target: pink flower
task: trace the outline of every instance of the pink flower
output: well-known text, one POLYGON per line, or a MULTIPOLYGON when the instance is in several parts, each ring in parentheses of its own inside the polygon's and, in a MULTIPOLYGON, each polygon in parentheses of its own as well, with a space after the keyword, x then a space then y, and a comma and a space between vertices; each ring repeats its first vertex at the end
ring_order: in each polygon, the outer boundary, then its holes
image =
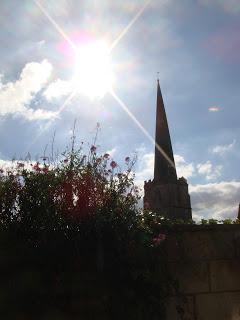
POLYGON ((24 168, 24 163, 18 162, 17 163, 17 168, 24 168))
POLYGON ((117 163, 115 161, 111 161, 110 165, 113 169, 117 167, 117 163))
POLYGON ((160 243, 166 239, 166 235, 164 234, 160 234, 162 233, 159 234, 155 237, 153 238, 153 242, 155 245, 159 245, 160 243))
POLYGON ((36 162, 36 163, 33 167, 34 170, 39 172, 40 170, 41 172, 41 168, 39 166, 39 162, 36 162))
POLYGON ((41 170, 45 173, 47 173, 49 171, 49 167, 47 166, 43 166, 45 167, 41 170))
POLYGON ((97 158, 96 161, 97 164, 101 163, 102 159, 101 158, 97 158))
POLYGON ((106 159, 109 158, 110 155, 107 153, 105 153, 103 157, 106 159))
POLYGON ((90 149, 91 153, 95 153, 97 148, 95 147, 97 146, 92 145, 90 149))

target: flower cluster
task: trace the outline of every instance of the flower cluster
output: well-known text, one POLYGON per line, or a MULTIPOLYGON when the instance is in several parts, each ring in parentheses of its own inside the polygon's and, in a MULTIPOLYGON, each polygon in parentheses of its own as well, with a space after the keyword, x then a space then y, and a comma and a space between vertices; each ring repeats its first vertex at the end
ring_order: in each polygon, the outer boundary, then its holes
POLYGON ((134 212, 139 196, 139 191, 134 185, 131 170, 134 163, 128 156, 125 160, 126 164, 126 169, 121 172, 119 165, 112 159, 108 153, 102 155, 98 155, 96 146, 92 144, 88 155, 83 154, 82 149, 63 153, 63 159, 54 166, 46 163, 47 157, 42 158, 42 163, 38 161, 34 163, 19 161, 13 166, 15 168, 5 173, 1 168, 0 183, 0 200, 1 218, 0 222, 17 220, 18 221, 27 221, 32 224, 39 223, 39 218, 43 225, 49 223, 52 218, 52 223, 55 224, 57 219, 60 221, 68 221, 81 222, 86 219, 93 216, 100 216, 108 212, 118 217, 121 216, 120 212, 134 212))
POLYGON ((153 244, 157 246, 161 244, 166 238, 166 234, 159 233, 158 235, 153 238, 153 244))
MULTIPOLYGON (((0 170, 0 227, 8 236, 11 241, 5 241, 7 247, 6 252, 10 252, 9 246, 13 247, 12 256, 16 256, 17 249, 18 266, 27 257, 26 264, 29 271, 29 260, 37 269, 36 276, 47 274, 47 281, 37 281, 36 293, 41 291, 38 286, 47 284, 46 294, 42 295, 46 300, 49 307, 48 292, 53 293, 54 301, 60 301, 57 310, 61 308, 65 289, 74 291, 68 280, 79 283, 83 289, 86 271, 93 272, 94 280, 101 276, 101 281, 94 281, 94 290, 88 292, 93 295, 93 301, 99 301, 103 297, 107 306, 111 305, 114 314, 106 318, 113 319, 131 319, 141 314, 145 315, 150 314, 154 315, 154 319, 160 319, 159 310, 162 296, 168 286, 162 280, 166 281, 167 276, 159 277, 159 266, 164 264, 161 254, 164 250, 164 246, 160 245, 167 237, 162 231, 155 216, 139 210, 137 204, 140 197, 138 187, 134 185, 134 176, 132 169, 135 162, 135 158, 126 157, 123 168, 107 153, 100 155, 96 146, 92 144, 87 154, 83 153, 82 149, 65 152, 62 157, 55 165, 50 163, 47 157, 42 157, 40 161, 35 162, 27 161, 18 161, 11 170, 0 170), (78 280, 82 273, 81 281, 73 281, 76 274, 78 280), (55 299, 60 291, 62 299, 55 299), (24 250, 19 250, 22 244, 24 250), (119 310, 123 311, 119 317, 119 310), (95 296, 96 291, 99 297, 95 296), (157 267, 157 277, 155 271, 157 267)), ((19 284, 23 284, 24 299, 27 301, 25 293, 28 282, 22 281, 22 275, 21 271, 19 284)), ((65 296, 67 302, 72 293, 66 291, 65 296)), ((6 264, 15 263, 15 259, 8 259, 6 264)), ((29 297, 32 297, 32 284, 30 284, 29 297)), ((20 293, 16 301, 22 298, 20 293)), ((15 268, 12 268, 16 279, 15 268)), ((22 266, 19 270, 26 270, 22 266)))

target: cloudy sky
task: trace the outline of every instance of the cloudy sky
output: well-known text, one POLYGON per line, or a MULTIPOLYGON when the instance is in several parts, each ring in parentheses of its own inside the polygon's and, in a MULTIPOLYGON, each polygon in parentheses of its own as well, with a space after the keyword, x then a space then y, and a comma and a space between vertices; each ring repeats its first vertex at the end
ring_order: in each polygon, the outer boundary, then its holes
POLYGON ((150 1, 136 0, 86 0, 7 0, 1 0, 0 5, 0 137, 0 165, 5 166, 11 158, 24 159, 29 151, 33 160, 51 151, 51 141, 55 132, 54 152, 61 152, 69 143, 74 121, 77 118, 76 127, 77 143, 91 144, 94 139, 97 122, 101 127, 98 137, 99 152, 110 151, 115 160, 121 164, 126 156, 137 152, 136 179, 138 183, 153 177, 153 153, 154 147, 146 135, 146 131, 153 137, 155 129, 156 81, 158 71, 170 129, 178 175, 187 177, 189 183, 194 217, 212 217, 219 218, 236 217, 240 194, 239 162, 240 158, 240 109, 239 105, 240 95, 239 85, 240 81, 240 7, 239 0, 154 0, 150 1))

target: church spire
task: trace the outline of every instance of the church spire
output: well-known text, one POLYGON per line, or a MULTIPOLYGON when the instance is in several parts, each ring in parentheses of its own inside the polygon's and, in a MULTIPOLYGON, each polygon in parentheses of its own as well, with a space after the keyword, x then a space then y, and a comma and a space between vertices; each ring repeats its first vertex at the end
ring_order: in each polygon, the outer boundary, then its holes
POLYGON ((169 182, 177 180, 177 177, 174 160, 170 135, 168 125, 166 114, 165 110, 161 91, 159 82, 159 78, 157 81, 157 95, 156 118, 156 124, 155 147, 155 152, 154 175, 154 182, 169 182))
POLYGON ((177 178, 170 136, 166 114, 159 82, 159 79, 157 82, 157 95, 156 118, 155 156, 154 173, 154 180, 145 181, 144 186, 144 199, 143 197, 144 208, 164 216, 170 219, 180 219, 187 220, 192 219, 191 203, 188 191, 188 185, 186 179, 182 178, 178 179, 177 178))

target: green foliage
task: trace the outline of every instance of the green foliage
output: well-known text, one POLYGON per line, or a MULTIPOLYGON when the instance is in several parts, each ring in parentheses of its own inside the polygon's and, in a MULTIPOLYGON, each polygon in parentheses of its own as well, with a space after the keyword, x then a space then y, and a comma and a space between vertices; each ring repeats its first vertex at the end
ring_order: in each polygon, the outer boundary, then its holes
POLYGON ((1 266, 6 275, 0 279, 2 284, 0 309, 5 314, 13 312, 24 317, 37 312, 42 315, 53 309, 69 318, 75 312, 83 319, 95 318, 110 319, 162 319, 165 311, 165 301, 171 281, 168 275, 164 242, 166 235, 162 230, 163 222, 159 216, 146 212, 140 212, 137 207, 139 192, 133 181, 132 167, 135 160, 125 159, 125 168, 122 172, 115 161, 111 160, 109 154, 97 155, 95 146, 92 146, 88 155, 84 155, 81 149, 64 154, 63 159, 55 166, 37 163, 20 163, 10 172, 2 172, 0 176, 0 215, 1 231, 0 246, 6 257, 1 266), (17 286, 15 291, 8 279, 13 279, 17 286), (14 304, 14 309, 9 307, 14 304))
MULTIPOLYGON (((171 220, 153 212, 139 210, 136 205, 140 197, 138 188, 134 184, 134 175, 132 171, 135 159, 125 158, 125 168, 121 171, 116 162, 112 160, 108 154, 97 155, 96 147, 92 146, 88 154, 83 154, 82 149, 64 153, 61 161, 56 165, 46 164, 46 158, 42 163, 18 162, 12 170, 6 171, 0 170, 0 248, 3 258, 0 263, 1 270, 0 311, 9 318, 36 318, 36 312, 43 318, 50 312, 49 318, 70 319, 75 313, 82 319, 164 319, 165 304, 170 288, 178 293, 178 284, 170 277, 167 265, 165 242, 168 231, 173 227, 184 224, 195 225, 194 221, 171 220)), ((234 221, 227 219, 222 221, 202 219, 201 224, 205 225, 226 224, 238 224, 239 220, 234 221)))
POLYGON ((201 219, 201 224, 204 225, 211 225, 222 224, 226 225, 226 224, 230 225, 235 224, 239 224, 240 222, 240 220, 238 219, 232 220, 234 219, 226 219, 222 220, 212 219, 201 219))

